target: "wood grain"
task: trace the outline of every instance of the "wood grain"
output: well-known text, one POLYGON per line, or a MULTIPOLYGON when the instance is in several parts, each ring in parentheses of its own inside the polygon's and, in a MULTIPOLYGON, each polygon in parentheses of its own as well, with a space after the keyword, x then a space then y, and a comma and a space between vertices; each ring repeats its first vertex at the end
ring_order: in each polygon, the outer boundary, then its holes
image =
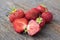
POLYGON ((1 1, 0 2, 0 40, 60 40, 60 0, 3 0, 1 1), (34 7, 36 7, 41 4, 42 4, 42 3, 46 5, 46 7, 49 9, 50 13, 51 11, 54 17, 53 20, 50 24, 45 25, 45 26, 41 31, 41 32, 36 35, 37 36, 32 37, 24 33, 23 34, 19 34, 14 31, 13 26, 9 21, 8 17, 7 16, 11 10, 10 7, 11 5, 12 7, 15 6, 18 10, 19 8, 24 10, 25 12, 30 9, 34 7), (7 2, 11 3, 8 5, 7 2))

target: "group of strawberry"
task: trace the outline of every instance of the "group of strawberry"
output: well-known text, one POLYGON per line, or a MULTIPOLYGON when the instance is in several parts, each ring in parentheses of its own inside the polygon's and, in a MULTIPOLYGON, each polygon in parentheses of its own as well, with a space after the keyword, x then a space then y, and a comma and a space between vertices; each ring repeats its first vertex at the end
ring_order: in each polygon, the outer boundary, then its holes
POLYGON ((15 31, 19 33, 26 32, 28 33, 28 35, 32 36, 39 32, 44 26, 46 24, 51 22, 53 18, 53 16, 51 12, 49 12, 47 8, 41 5, 35 8, 30 9, 30 10, 25 13, 24 12, 23 10, 19 9, 16 10, 16 9, 9 15, 9 19, 13 25, 15 31))

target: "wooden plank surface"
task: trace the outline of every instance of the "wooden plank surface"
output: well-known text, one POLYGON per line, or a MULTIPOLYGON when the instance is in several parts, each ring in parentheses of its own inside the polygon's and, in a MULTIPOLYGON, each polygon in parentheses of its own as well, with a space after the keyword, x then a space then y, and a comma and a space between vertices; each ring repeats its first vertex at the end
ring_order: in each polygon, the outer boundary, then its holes
POLYGON ((0 3, 0 40, 60 40, 60 0, 1 0, 0 3), (18 9, 19 8, 24 10, 25 11, 26 11, 34 7, 36 7, 41 4, 42 4, 42 3, 46 5, 46 6, 49 10, 50 11, 53 13, 54 17, 53 21, 49 24, 47 24, 43 30, 35 36, 33 37, 30 36, 24 33, 23 34, 19 34, 15 32, 12 25, 9 21, 8 17, 5 15, 9 15, 8 14, 10 10, 9 8, 12 6, 13 7, 14 6, 18 9))

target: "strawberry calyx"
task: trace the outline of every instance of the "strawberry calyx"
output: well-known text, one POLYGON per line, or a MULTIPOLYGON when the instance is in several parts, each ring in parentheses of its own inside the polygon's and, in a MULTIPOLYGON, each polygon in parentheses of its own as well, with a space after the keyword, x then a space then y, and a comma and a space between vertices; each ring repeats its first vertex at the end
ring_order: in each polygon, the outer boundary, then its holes
POLYGON ((36 21, 39 25, 42 21, 42 18, 40 17, 36 19, 36 21))
POLYGON ((13 13, 17 10, 14 6, 12 9, 11 7, 11 12, 9 13, 13 13))
POLYGON ((41 6, 45 8, 45 12, 48 12, 48 10, 44 4, 40 4, 41 6))
POLYGON ((45 8, 45 12, 48 12, 48 10, 49 9, 45 8))
POLYGON ((43 4, 39 4, 43 7, 47 7, 43 4))
POLYGON ((27 26, 24 30, 24 33, 27 33, 27 26))

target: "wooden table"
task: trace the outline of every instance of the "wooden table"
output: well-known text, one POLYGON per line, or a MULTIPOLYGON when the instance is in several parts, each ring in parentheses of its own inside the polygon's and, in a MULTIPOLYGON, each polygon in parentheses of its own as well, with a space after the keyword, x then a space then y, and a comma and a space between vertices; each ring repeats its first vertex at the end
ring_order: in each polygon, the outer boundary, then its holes
POLYGON ((0 40, 60 40, 60 0, 1 0, 0 3, 0 40), (34 7, 36 7, 41 4, 42 4, 46 5, 46 6, 49 10, 50 11, 52 12, 54 16, 53 21, 49 24, 47 24, 41 32, 36 35, 37 36, 32 37, 24 33, 23 34, 19 34, 15 32, 12 25, 9 21, 7 16, 9 13, 10 9, 9 9, 11 5, 11 7, 15 6, 17 8, 24 9, 22 10, 26 11, 34 7))

